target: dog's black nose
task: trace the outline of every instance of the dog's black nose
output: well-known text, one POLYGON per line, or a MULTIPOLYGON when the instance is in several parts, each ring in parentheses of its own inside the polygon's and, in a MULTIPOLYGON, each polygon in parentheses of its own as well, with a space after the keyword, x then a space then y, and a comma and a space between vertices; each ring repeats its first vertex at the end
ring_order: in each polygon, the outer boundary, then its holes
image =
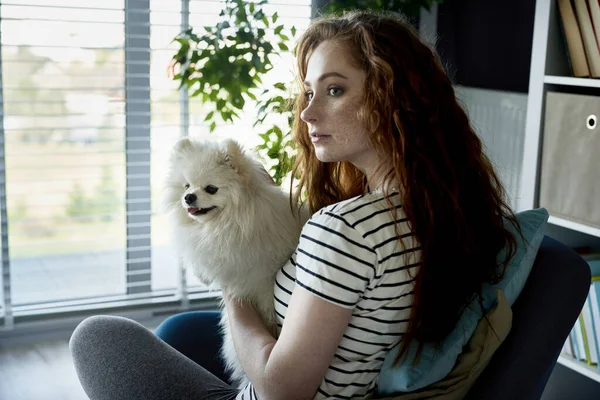
POLYGON ((197 196, 194 194, 189 194, 185 195, 184 199, 186 203, 186 204, 190 205, 196 201, 197 200, 197 196))

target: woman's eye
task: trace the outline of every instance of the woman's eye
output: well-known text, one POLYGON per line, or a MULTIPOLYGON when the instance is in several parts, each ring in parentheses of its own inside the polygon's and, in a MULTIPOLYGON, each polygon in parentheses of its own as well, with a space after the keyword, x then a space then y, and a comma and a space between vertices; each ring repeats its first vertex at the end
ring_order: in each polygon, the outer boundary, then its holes
POLYGON ((311 92, 305 92, 305 97, 307 101, 311 101, 313 96, 313 93, 311 92))
POLYGON ((328 89, 328 92, 330 96, 335 96, 333 97, 340 95, 342 93, 342 89, 335 87, 333 87, 328 89))
POLYGON ((186 190, 190 188, 190 184, 185 184, 184 187, 186 190))

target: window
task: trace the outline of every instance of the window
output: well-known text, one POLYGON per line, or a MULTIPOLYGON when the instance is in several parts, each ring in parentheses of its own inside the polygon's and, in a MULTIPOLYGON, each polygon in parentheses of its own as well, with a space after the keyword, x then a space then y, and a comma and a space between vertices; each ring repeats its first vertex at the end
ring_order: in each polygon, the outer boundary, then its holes
POLYGON ((125 128, 124 99, 123 1, 81 2, 63 1, 21 1, 3 2, 1 7, 3 112, 8 228, 8 250, 10 257, 9 284, 13 306, 118 294, 123 292, 125 271, 125 154, 124 150, 125 128))
MULTIPOLYGON (((0 156, 0 203, 3 284, 0 303, 4 324, 8 326, 21 317, 91 307, 101 308, 109 304, 144 304, 162 298, 180 298, 183 293, 202 293, 202 288, 191 273, 181 274, 178 259, 171 249, 168 222, 161 208, 161 189, 169 147, 182 135, 196 136, 208 133, 202 104, 177 91, 177 84, 168 79, 167 67, 175 48, 170 40, 188 24, 194 27, 212 24, 223 5, 222 1, 168 0, 8 0, 0 4, 1 60, 0 142, 5 147, 0 156)), ((311 3, 307 0, 279 0, 265 7, 267 13, 279 12, 281 23, 295 26, 301 32, 309 23, 311 3)), ((259 139, 251 127, 257 110, 248 108, 235 126, 221 125, 215 133, 235 137, 248 146, 256 145, 259 139)), ((289 80, 292 62, 290 56, 281 59, 269 77, 270 83, 289 80)))

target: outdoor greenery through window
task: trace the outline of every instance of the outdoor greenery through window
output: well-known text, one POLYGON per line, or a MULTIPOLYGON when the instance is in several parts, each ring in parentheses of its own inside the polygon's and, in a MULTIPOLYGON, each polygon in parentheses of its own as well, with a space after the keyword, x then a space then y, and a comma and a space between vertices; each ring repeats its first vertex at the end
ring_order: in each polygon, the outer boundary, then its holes
MULTIPOLYGON (((161 208, 161 188, 170 146, 182 135, 199 136, 208 134, 209 128, 204 121, 206 112, 200 98, 188 99, 177 90, 178 83, 170 80, 167 71, 176 46, 170 42, 182 29, 182 21, 188 20, 191 27, 211 26, 224 4, 216 0, 7 0, 0 4, 2 118, 4 151, 7 229, 3 232, 3 267, 2 310, 11 309, 14 314, 49 303, 82 304, 102 297, 149 298, 163 292, 174 292, 182 284, 177 257, 171 249, 168 222, 161 208)), ((275 0, 264 7, 267 14, 277 12, 281 22, 302 32, 310 21, 310 0, 275 0)), ((261 142, 253 125, 258 110, 250 106, 245 108, 240 120, 228 125, 221 124, 212 135, 233 136, 250 148, 261 142)), ((286 54, 276 60, 265 84, 292 80, 292 55, 286 54)), ((186 280, 189 286, 199 285, 189 272, 186 280)))

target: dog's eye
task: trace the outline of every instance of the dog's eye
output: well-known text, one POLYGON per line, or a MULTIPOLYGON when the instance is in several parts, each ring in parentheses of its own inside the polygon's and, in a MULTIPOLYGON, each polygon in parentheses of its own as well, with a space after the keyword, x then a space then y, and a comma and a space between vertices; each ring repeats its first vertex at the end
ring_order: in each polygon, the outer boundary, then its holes
POLYGON ((216 187, 212 185, 209 185, 204 188, 204 190, 209 194, 214 195, 219 189, 216 187))
POLYGON ((186 190, 190 188, 190 184, 185 184, 184 187, 186 190))

